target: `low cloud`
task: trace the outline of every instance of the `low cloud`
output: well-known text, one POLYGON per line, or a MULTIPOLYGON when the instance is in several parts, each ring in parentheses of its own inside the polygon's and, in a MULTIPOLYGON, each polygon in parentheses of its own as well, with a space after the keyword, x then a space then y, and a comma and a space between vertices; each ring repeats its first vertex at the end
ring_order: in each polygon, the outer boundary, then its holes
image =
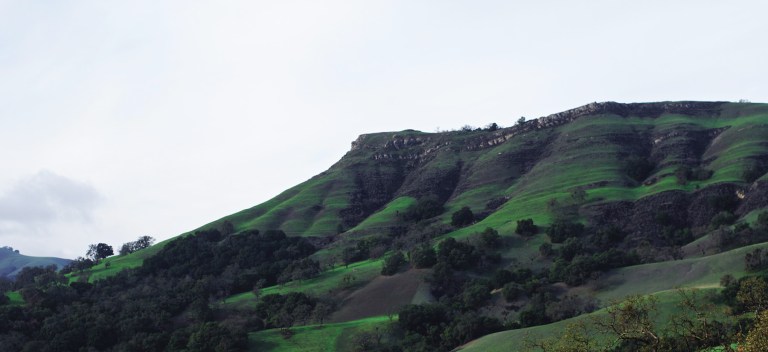
POLYGON ((44 170, 19 181, 4 193, 0 195, 0 235, 43 235, 49 232, 52 225, 59 223, 90 223, 92 219, 92 214, 103 198, 96 189, 89 184, 62 176, 50 171, 44 170))

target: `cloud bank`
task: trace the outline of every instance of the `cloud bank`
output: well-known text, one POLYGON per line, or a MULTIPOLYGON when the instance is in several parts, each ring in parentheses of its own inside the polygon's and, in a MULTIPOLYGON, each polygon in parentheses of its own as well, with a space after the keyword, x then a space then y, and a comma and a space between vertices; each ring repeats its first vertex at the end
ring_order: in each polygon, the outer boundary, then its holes
POLYGON ((6 191, 0 194, 0 243, 15 246, 15 248, 27 248, 31 245, 36 247, 57 236, 57 229, 60 225, 67 226, 87 224, 92 222, 94 212, 102 202, 103 197, 95 188, 87 183, 71 179, 48 170, 44 170, 19 180, 6 191))

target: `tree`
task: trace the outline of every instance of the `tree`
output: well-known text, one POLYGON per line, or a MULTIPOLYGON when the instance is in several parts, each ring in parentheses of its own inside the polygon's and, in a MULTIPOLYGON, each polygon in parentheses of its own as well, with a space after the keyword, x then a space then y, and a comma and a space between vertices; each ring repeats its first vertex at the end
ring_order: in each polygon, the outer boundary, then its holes
POLYGON ((755 326, 747 334, 744 346, 744 352, 757 352, 768 351, 768 311, 764 311, 758 315, 755 326))
POLYGON ((661 341, 661 334, 655 329, 654 322, 658 314, 657 304, 659 299, 654 296, 636 296, 629 296, 625 301, 611 305, 606 310, 607 315, 595 318, 595 323, 598 329, 602 332, 613 336, 617 342, 626 342, 649 348, 656 351, 661 341))
POLYGON ((552 244, 547 242, 545 242, 539 246, 539 252, 542 257, 549 257, 553 252, 552 244))
POLYGON ((636 181, 641 182, 647 178, 655 168, 655 165, 648 160, 641 157, 636 156, 628 158, 624 166, 624 170, 628 176, 636 181))
POLYGON ((104 243, 100 243, 96 244, 90 244, 86 256, 94 260, 98 262, 98 261, 114 254, 112 246, 110 246, 104 243))
POLYGON ((65 274, 77 271, 81 272, 92 267, 96 264, 92 259, 82 257, 78 257, 66 265, 60 271, 65 274))
POLYGON ((121 247, 119 251, 119 255, 126 255, 151 246, 155 241, 153 237, 144 235, 146 236, 141 236, 135 241, 124 243, 121 247))
POLYGON ((385 259, 381 272, 382 275, 391 276, 398 272, 401 267, 406 263, 405 258, 402 252, 399 251, 391 255, 385 259))
POLYGON ((516 125, 517 126, 522 126, 526 121, 526 117, 522 116, 517 120, 516 125))
POLYGON ((484 231, 480 233, 478 237, 481 247, 496 249, 502 244, 501 237, 497 231, 493 228, 487 227, 484 231))
POLYGON ((737 301, 742 304, 748 309, 753 310, 757 313, 768 308, 768 284, 762 277, 749 277, 742 280, 739 285, 739 289, 736 296, 737 301))
POLYGON ((584 231, 584 226, 579 223, 570 222, 568 221, 559 220, 552 223, 546 232, 549 237, 552 243, 563 243, 567 239, 571 237, 576 237, 580 236, 584 231))
POLYGON ((412 265, 416 268, 429 268, 433 266, 437 263, 437 257, 435 251, 432 247, 427 244, 414 248, 411 252, 410 257, 412 265))
POLYGON ((456 227, 462 227, 470 224, 475 221, 475 216, 469 207, 465 206, 452 214, 452 219, 451 224, 456 227))
POLYGON ((321 325, 323 325, 325 319, 329 317, 332 312, 332 307, 325 303, 320 302, 316 305, 314 311, 313 309, 312 315, 313 319, 321 325))
POLYGON ((530 236, 535 235, 538 231, 538 227, 534 224, 533 220, 529 218, 530 219, 525 219, 517 220, 517 226, 515 232, 522 236, 530 236))

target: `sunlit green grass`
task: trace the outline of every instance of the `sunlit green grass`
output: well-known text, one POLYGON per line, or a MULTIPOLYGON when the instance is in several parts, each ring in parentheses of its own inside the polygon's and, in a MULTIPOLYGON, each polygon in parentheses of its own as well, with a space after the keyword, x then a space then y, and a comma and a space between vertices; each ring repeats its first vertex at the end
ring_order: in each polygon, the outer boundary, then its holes
MULTIPOLYGON (((291 292, 300 292, 315 296, 320 296, 325 295, 348 286, 359 286, 371 281, 374 277, 380 275, 383 259, 368 260, 351 264, 347 267, 343 266, 338 266, 330 270, 325 271, 315 278, 307 280, 290 282, 284 285, 278 285, 261 289, 261 295, 274 294, 283 294, 291 292), (351 276, 353 279, 348 283, 344 282, 346 276, 351 276)), ((247 292, 231 296, 225 299, 222 305, 226 307, 249 306, 255 305, 256 301, 253 292, 247 292)))
POLYGON ((399 220, 398 214, 399 214, 405 211, 412 205, 416 203, 416 199, 412 197, 406 196, 397 198, 388 203, 384 208, 368 217, 359 224, 349 231, 352 232, 370 230, 379 230, 384 229, 389 225, 396 224, 399 220))
POLYGON ((8 305, 21 305, 25 304, 25 302, 18 291, 10 291, 5 293, 5 294, 9 299, 8 305))
POLYGON ((317 324, 292 328, 293 335, 287 339, 283 337, 279 329, 266 330, 249 334, 250 351, 289 352, 315 352, 338 351, 353 351, 353 338, 356 333, 363 332, 372 332, 377 329, 383 334, 386 326, 391 323, 390 318, 383 316, 381 317, 374 317, 348 322, 321 325, 317 324))

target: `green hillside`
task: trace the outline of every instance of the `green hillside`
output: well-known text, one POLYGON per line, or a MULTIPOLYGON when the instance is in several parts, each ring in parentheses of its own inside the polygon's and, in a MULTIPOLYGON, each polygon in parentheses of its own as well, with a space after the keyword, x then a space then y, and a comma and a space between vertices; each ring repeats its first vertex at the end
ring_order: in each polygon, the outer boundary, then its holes
MULTIPOLYGON (((739 290, 740 278, 756 276, 768 268, 768 226, 768 104, 709 102, 622 103, 596 103, 500 129, 495 125, 433 134, 410 130, 360 135, 349 152, 327 170, 272 199, 136 253, 108 258, 90 269, 69 276, 70 282, 88 282, 107 291, 128 286, 141 301, 154 286, 161 300, 172 302, 160 316, 188 329, 178 338, 192 341, 200 320, 234 331, 248 331, 249 349, 272 351, 359 350, 364 347, 418 345, 423 350, 449 350, 471 341, 466 350, 518 350, 521 337, 550 335, 570 322, 601 314, 609 303, 636 294, 660 297, 663 316, 677 312, 671 292, 680 287, 701 288, 717 296, 724 276, 730 277, 728 292, 739 290), (470 220, 457 218, 462 208, 469 208, 470 220), (372 332, 379 337, 375 345, 368 345, 372 332), (183 287, 185 294, 175 298, 175 287, 183 287)), ((732 301, 716 304, 734 311, 745 308, 732 301)), ((164 344, 171 337, 155 336, 164 344)))

